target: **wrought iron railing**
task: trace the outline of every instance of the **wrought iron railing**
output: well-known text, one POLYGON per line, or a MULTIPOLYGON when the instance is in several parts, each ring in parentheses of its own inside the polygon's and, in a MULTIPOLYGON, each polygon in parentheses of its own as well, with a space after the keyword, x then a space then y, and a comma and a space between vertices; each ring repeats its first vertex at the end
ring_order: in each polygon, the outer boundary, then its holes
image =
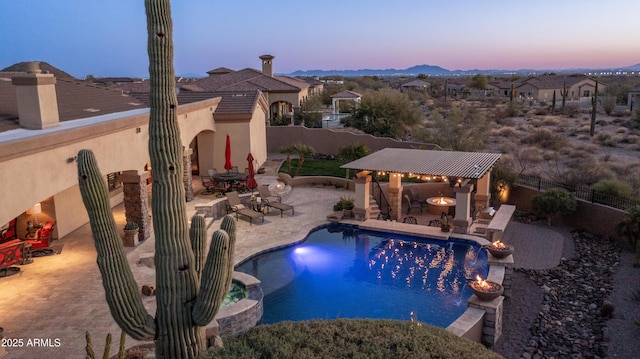
POLYGON ((379 208, 381 212, 379 216, 382 219, 390 219, 391 206, 383 191, 379 182, 375 174, 372 178, 372 183, 373 189, 372 193, 378 204, 379 208))
POLYGON ((584 200, 593 203, 601 204, 620 209, 625 211, 635 206, 640 206, 640 200, 632 198, 619 196, 596 190, 588 186, 577 186, 569 185, 556 181, 543 178, 538 176, 526 175, 520 175, 516 181, 516 185, 535 189, 540 191, 544 191, 550 188, 563 188, 573 194, 575 198, 584 200))

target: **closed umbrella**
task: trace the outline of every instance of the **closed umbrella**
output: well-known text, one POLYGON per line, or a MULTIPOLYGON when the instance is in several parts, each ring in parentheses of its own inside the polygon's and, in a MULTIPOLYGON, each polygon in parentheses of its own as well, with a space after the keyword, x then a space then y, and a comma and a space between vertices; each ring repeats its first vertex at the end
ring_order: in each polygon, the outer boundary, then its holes
POLYGON ((228 133, 226 137, 225 157, 225 163, 224 168, 228 171, 232 169, 231 156, 231 152, 230 137, 228 133))
POLYGON ((255 179, 255 173, 253 163, 254 159, 251 153, 249 153, 247 157, 248 165, 248 172, 247 187, 251 189, 253 193, 253 191, 258 185, 255 179))

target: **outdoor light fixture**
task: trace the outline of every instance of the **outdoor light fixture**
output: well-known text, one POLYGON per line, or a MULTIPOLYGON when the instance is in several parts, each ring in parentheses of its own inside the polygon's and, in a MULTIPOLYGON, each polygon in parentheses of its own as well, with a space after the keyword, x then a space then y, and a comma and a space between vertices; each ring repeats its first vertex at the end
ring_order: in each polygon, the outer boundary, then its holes
POLYGON ((39 202, 25 212, 29 215, 34 215, 35 218, 34 219, 35 225, 38 225, 38 220, 37 215, 42 212, 41 205, 39 202))

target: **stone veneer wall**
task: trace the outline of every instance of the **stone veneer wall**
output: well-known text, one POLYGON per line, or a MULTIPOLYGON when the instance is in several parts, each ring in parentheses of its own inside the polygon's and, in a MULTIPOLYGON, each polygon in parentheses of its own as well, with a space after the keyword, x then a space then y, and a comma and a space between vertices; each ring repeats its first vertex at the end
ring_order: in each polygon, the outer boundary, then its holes
POLYGON ((148 173, 138 174, 132 172, 125 172, 120 178, 123 184, 124 203, 126 219, 127 222, 135 222, 139 225, 138 239, 141 242, 149 238, 151 233, 151 226, 149 212, 149 205, 146 181, 149 175, 148 173))
POLYGON ((192 181, 191 167, 192 165, 190 153, 183 156, 183 179, 185 191, 185 200, 188 202, 194 199, 194 195, 192 181))

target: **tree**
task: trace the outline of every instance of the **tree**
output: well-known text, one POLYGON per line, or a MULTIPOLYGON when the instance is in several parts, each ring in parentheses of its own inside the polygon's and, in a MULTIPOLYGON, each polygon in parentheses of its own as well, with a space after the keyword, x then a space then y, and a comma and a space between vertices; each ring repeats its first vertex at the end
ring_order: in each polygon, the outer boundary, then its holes
POLYGON ((97 261, 101 273, 107 301, 113 318, 127 335, 137 340, 155 340, 156 346, 155 358, 196 358, 206 351, 205 326, 213 319, 230 287, 234 268, 235 220, 230 216, 224 217, 220 229, 214 232, 207 255, 206 250, 206 225, 203 216, 194 216, 188 229, 184 197, 182 147, 177 119, 171 14, 169 0, 145 0, 147 20, 150 81, 149 152, 151 165, 154 169, 154 183, 152 187, 152 215, 155 239, 156 295, 156 318, 152 317, 145 309, 127 259, 110 207, 108 191, 92 151, 86 149, 80 150, 77 156, 79 187, 88 214, 98 256, 97 261))
POLYGON ((340 148, 338 156, 346 161, 354 161, 367 155, 368 155, 369 151, 365 144, 359 143, 352 143, 352 144, 340 148))
POLYGON ((483 90, 487 88, 488 80, 486 76, 479 74, 475 74, 471 79, 471 83, 470 81, 469 87, 474 88, 479 90, 483 90))
POLYGON ((478 151, 483 149, 486 145, 486 137, 479 135, 488 131, 489 125, 484 116, 479 112, 472 109, 453 107, 449 113, 436 108, 432 113, 429 124, 425 132, 420 139, 428 142, 437 144, 444 149, 456 151, 478 151))
POLYGON ((635 251, 635 256, 633 266, 636 267, 640 267, 640 206, 637 206, 630 209, 627 213, 625 217, 621 222, 617 223, 616 228, 617 233, 622 236, 629 240, 633 247, 635 251))
POLYGON ((532 207, 535 212, 546 217, 548 225, 552 225, 552 220, 559 215, 566 215, 574 212, 577 207, 577 202, 572 194, 562 188, 550 188, 542 194, 534 197, 532 200, 532 207))
POLYGON ((294 177, 298 175, 301 168, 305 160, 305 157, 310 156, 315 153, 315 149, 309 145, 303 144, 294 144, 290 146, 282 149, 281 148, 280 153, 287 154, 287 160, 289 169, 289 173, 294 177), (298 154, 298 161, 295 173, 291 173, 291 154, 298 154))
POLYGON ((312 128, 318 128, 322 127, 322 115, 321 111, 322 107, 322 100, 321 95, 312 95, 305 100, 302 104, 300 108, 295 112, 294 117, 294 122, 296 125, 303 124, 307 127, 312 128))
POLYGON ((390 89, 381 89, 377 91, 368 90, 363 93, 361 104, 354 110, 350 116, 341 120, 346 126, 356 128, 375 136, 400 138, 406 134, 412 126, 420 123, 422 116, 420 109, 413 105, 406 94, 390 89))

